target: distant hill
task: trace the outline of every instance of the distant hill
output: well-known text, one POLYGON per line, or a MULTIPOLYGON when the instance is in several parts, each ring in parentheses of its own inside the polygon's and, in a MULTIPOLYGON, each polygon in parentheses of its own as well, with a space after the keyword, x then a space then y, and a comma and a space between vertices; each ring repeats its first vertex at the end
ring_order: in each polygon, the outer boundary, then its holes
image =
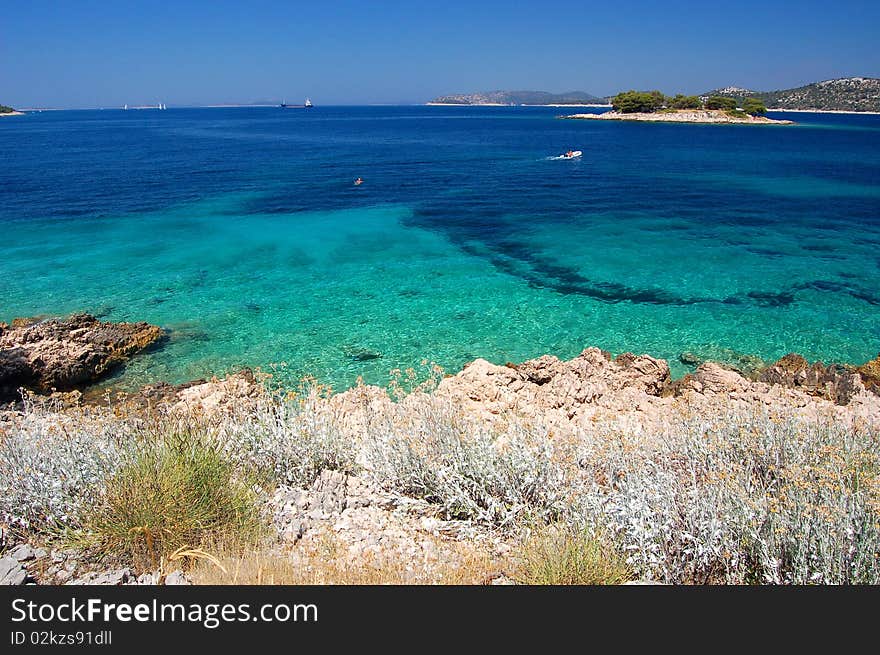
POLYGON ((543 105, 566 104, 589 104, 606 103, 608 99, 597 97, 585 92, 575 91, 557 94, 541 91, 494 91, 466 94, 460 94, 440 96, 430 102, 433 104, 468 105, 500 104, 505 105, 543 105))
POLYGON ((707 92, 704 96, 720 95, 735 98, 740 102, 747 97, 759 98, 770 108, 807 110, 811 109, 845 111, 880 111, 880 79, 876 78, 853 77, 822 81, 797 88, 765 92, 732 87, 728 87, 707 92))

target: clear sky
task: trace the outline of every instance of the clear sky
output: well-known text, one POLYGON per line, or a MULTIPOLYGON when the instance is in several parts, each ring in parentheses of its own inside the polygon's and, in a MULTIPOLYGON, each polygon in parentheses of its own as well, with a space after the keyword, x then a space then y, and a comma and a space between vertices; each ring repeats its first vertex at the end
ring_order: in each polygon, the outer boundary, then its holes
POLYGON ((178 1, 173 3, 133 0, 18 0, 0 5, 0 103, 16 106, 89 107, 147 103, 202 104, 266 100, 300 102, 308 95, 317 104, 417 103, 441 94, 501 89, 562 91, 581 90, 601 96, 630 88, 658 88, 666 92, 698 93, 721 86, 734 85, 763 90, 786 88, 827 78, 855 76, 880 77, 880 0, 727 1, 694 3, 676 0, 646 1, 389 0, 356 2, 329 0, 178 1))

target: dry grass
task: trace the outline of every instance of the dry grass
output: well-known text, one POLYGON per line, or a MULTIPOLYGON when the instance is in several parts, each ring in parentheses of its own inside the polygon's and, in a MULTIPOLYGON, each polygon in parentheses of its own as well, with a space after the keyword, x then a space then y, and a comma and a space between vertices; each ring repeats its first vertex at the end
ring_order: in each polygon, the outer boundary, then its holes
POLYGON ((519 557, 520 562, 514 577, 523 584, 538 585, 617 585, 633 579, 633 575, 623 556, 607 540, 597 537, 590 532, 563 525, 543 526, 534 533, 523 546, 519 557))
POLYGON ((443 544, 448 556, 441 560, 426 562, 415 562, 399 553, 391 553, 381 556, 367 554, 355 557, 349 555, 346 544, 327 532, 316 547, 308 550, 298 547, 289 553, 283 554, 264 549, 257 549, 244 553, 234 553, 219 557, 217 564, 207 561, 195 562, 189 576, 195 584, 244 585, 476 585, 485 584, 511 566, 508 562, 498 559, 470 544, 457 542, 443 544))

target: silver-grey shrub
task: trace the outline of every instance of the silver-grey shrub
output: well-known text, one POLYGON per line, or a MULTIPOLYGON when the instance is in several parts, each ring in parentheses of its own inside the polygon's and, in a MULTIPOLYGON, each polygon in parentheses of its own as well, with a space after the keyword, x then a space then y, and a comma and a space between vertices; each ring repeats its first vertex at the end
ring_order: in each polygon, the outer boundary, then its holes
POLYGON ((575 472, 566 462, 569 458, 544 430, 529 428, 514 421, 499 433, 468 419, 450 404, 427 396, 399 411, 394 420, 374 422, 365 452, 369 467, 378 480, 402 493, 425 499, 440 506, 446 515, 453 518, 473 520, 499 527, 511 527, 528 522, 554 520, 564 512, 573 490, 571 475, 575 472))
POLYGON ((683 421, 651 442, 633 443, 619 437, 584 442, 580 460, 586 472, 584 493, 579 495, 579 507, 571 507, 571 519, 602 526, 628 555, 630 563, 641 575, 673 583, 708 582, 794 584, 875 584, 880 582, 880 488, 878 484, 880 449, 877 431, 829 422, 810 422, 758 412, 731 411, 720 416, 683 421))
POLYGON ((224 418, 219 432, 228 454, 237 464, 251 468, 267 476, 272 482, 294 486, 307 487, 318 477, 322 470, 329 469, 353 473, 358 471, 358 446, 356 437, 346 432, 339 412, 329 407, 315 391, 296 398, 278 402, 265 397, 258 403, 224 418))
POLYGON ((0 520, 15 533, 45 532, 76 525, 81 510, 94 500, 104 481, 117 467, 120 461, 120 443, 131 439, 134 428, 123 420, 91 420, 85 417, 73 418, 58 414, 54 408, 31 404, 22 420, 11 428, 0 440, 0 520))

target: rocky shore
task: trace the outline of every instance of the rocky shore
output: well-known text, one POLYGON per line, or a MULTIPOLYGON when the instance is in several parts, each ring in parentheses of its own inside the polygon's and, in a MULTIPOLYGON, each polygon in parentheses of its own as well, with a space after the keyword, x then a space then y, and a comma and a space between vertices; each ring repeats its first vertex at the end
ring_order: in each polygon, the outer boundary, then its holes
POLYGON ((610 120, 657 122, 691 123, 704 124, 738 124, 761 125, 793 125, 794 121, 778 119, 772 119, 762 116, 754 116, 746 114, 734 116, 722 110, 705 110, 672 110, 647 113, 623 113, 615 111, 611 111, 598 114, 592 113, 560 116, 560 118, 569 119, 610 120))
MULTIPOLYGON (((522 543, 537 521, 574 525, 598 521, 626 554, 632 577, 669 582, 744 581, 755 575, 767 582, 875 580, 872 548, 880 549, 877 525, 864 534, 847 532, 848 522, 880 519, 880 479, 876 435, 880 433, 880 356, 860 366, 811 363, 794 353, 742 373, 712 362, 699 363, 693 373, 673 381, 666 360, 588 348, 570 361, 547 355, 517 364, 496 365, 480 358, 418 391, 395 397, 395 389, 363 385, 332 395, 315 388, 285 398, 267 389, 251 371, 177 386, 158 383, 114 401, 114 405, 30 406, 0 416, 0 491, 3 513, 0 529, 0 578, 7 584, 261 583, 268 569, 279 583, 512 583, 522 580, 522 543), (273 474, 257 501, 271 531, 263 551, 204 562, 169 559, 169 566, 144 567, 51 542, 38 527, 87 512, 101 494, 106 465, 120 466, 116 448, 144 430, 161 441, 164 424, 210 435, 236 467, 273 474), (777 559, 804 546, 826 553, 845 548, 865 555, 868 563, 837 571, 834 555, 821 567, 808 558, 777 559), (777 522, 773 538, 763 533, 762 521, 777 522)), ((161 339, 161 329, 145 324, 106 324, 86 315, 62 321, 22 322, 0 331, 0 360, 42 392, 88 383, 114 363, 161 339)))
POLYGON ((96 381, 135 354, 162 339, 166 333, 160 328, 146 323, 104 323, 87 314, 76 314, 67 319, 15 319, 10 326, 0 322, 0 402, 14 400, 20 397, 19 389, 23 388, 42 393, 76 390, 96 381))

